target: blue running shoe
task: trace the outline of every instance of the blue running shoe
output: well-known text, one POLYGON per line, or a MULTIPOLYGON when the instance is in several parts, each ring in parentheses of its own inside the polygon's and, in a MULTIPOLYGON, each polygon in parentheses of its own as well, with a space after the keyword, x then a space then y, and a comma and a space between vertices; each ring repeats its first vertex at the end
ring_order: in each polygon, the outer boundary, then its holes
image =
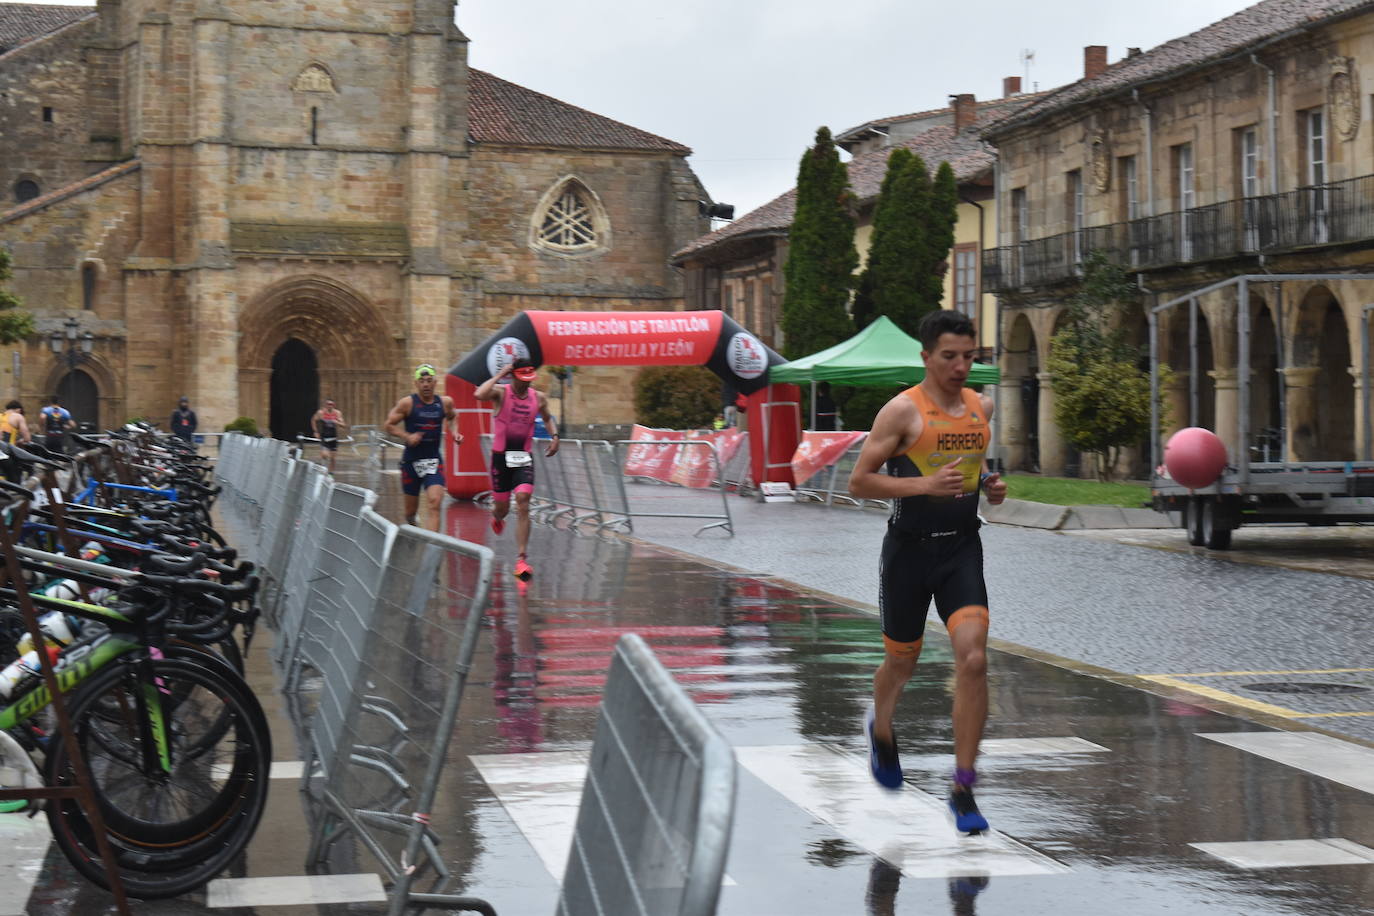
POLYGON ((988 822, 981 814, 974 799, 972 788, 962 787, 951 792, 948 803, 948 807, 955 817, 956 828, 961 832, 973 835, 979 834, 989 828, 988 822))
POLYGON ((891 743, 881 742, 874 737, 873 730, 875 714, 874 708, 871 704, 867 710, 865 718, 865 732, 870 752, 870 766, 873 777, 882 786, 891 790, 901 789, 903 782, 903 776, 895 740, 891 743))

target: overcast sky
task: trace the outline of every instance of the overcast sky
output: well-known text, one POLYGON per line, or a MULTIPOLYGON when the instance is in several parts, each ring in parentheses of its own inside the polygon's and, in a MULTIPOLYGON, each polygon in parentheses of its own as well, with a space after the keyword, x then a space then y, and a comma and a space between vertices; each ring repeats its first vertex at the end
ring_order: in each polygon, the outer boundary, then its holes
POLYGON ((906 0, 579 0, 465 0, 458 5, 457 23, 470 39, 471 64, 501 77, 693 147, 692 165, 714 199, 736 205, 740 216, 793 185, 798 159, 821 124, 837 132, 872 119, 944 106, 950 94, 970 92, 982 99, 1000 96, 1004 76, 1026 75, 1020 52, 1034 50, 1026 89, 1055 87, 1082 77, 1082 47, 1105 43, 1112 63, 1124 56, 1126 47, 1150 48, 1203 27, 1252 4, 1239 0, 1167 0, 1139 5, 1086 0, 959 0, 937 3, 906 0))

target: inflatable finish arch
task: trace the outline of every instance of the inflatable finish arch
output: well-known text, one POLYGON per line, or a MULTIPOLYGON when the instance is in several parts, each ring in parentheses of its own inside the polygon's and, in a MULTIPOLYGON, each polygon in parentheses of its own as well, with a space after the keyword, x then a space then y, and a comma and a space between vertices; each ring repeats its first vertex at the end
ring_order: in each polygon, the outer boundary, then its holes
POLYGON ((480 436, 490 430, 490 405, 475 400, 475 388, 513 361, 526 357, 538 365, 704 365, 748 398, 753 477, 756 481, 777 480, 791 481, 790 459, 800 438, 799 389, 794 385, 769 385, 769 369, 785 360, 721 311, 656 312, 597 312, 525 311, 516 317, 450 368, 444 392, 454 399, 464 440, 457 448, 447 441, 447 491, 455 498, 468 499, 490 488, 480 436))

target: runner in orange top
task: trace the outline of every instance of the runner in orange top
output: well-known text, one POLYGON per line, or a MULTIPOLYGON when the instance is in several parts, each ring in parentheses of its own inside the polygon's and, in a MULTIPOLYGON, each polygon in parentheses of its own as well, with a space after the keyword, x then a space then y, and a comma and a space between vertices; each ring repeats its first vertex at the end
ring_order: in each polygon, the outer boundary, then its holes
POLYGON ((976 348, 974 325, 965 315, 947 310, 927 315, 920 328, 926 374, 921 383, 891 399, 879 412, 850 477, 850 491, 855 497, 892 499, 893 508, 883 546, 880 573, 880 606, 885 654, 874 680, 874 697, 864 725, 874 779, 891 790, 902 787, 902 774, 892 722, 898 698, 914 671, 921 650, 925 619, 932 597, 951 638, 957 671, 953 714, 956 764, 949 805, 960 831, 975 833, 988 828, 974 800, 975 762, 987 715, 986 651, 988 608, 977 507, 980 490, 995 505, 1005 500, 1006 485, 997 474, 988 474, 985 459, 993 406, 990 398, 964 388, 976 348))

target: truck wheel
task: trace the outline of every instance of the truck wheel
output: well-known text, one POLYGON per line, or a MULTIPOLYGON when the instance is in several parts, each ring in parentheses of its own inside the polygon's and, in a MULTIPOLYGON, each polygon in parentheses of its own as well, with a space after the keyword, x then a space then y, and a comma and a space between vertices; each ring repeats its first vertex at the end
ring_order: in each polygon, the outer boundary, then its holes
POLYGON ((1231 545, 1232 529, 1223 524, 1219 524, 1217 503, 1212 500, 1204 500, 1201 513, 1201 542, 1210 549, 1219 550, 1227 550, 1231 545))
POLYGON ((1202 497, 1189 497, 1186 505, 1185 514, 1185 527, 1188 533, 1188 540, 1191 546, 1205 546, 1205 537, 1202 518, 1204 501, 1202 497))

